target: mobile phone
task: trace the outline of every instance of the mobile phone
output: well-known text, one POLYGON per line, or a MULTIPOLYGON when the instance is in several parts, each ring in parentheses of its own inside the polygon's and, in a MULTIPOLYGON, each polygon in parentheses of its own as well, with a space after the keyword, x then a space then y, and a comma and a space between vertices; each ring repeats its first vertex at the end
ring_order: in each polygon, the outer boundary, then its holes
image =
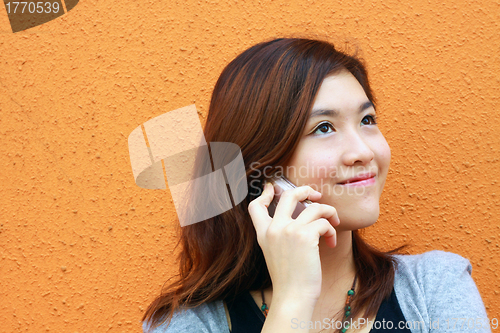
MULTIPOLYGON (((278 203, 283 191, 292 189, 297 187, 293 183, 284 176, 273 176, 269 181, 273 184, 275 196, 274 197, 268 208, 269 214, 273 218, 278 203)), ((291 217, 294 219, 298 217, 298 215, 309 205, 313 203, 310 200, 306 199, 304 201, 298 202, 296 207, 291 217)))

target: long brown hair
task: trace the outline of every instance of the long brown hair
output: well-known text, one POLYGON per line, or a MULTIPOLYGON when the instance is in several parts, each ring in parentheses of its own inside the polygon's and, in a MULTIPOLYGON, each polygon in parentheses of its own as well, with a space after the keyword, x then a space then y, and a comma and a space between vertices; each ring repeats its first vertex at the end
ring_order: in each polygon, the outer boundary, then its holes
MULTIPOLYGON (((281 38, 258 44, 246 50, 229 63, 220 76, 213 91, 204 133, 207 142, 232 142, 240 147, 244 161, 249 191, 247 197, 231 210, 207 220, 180 228, 180 240, 182 250, 179 256, 180 267, 178 276, 149 306, 143 317, 154 328, 171 319, 174 312, 181 307, 192 308, 207 302, 230 298, 244 291, 263 289, 271 286, 271 281, 262 251, 257 242, 255 230, 247 209, 250 202, 261 194, 263 182, 277 167, 286 165, 299 142, 319 88, 325 77, 344 68, 351 72, 361 85, 370 101, 375 102, 364 65, 356 56, 339 51, 330 43, 318 40, 295 38, 281 38)), ((359 287, 352 302, 352 318, 356 318, 363 307, 367 307, 364 316, 369 317, 375 314, 383 300, 390 295, 394 281, 394 274, 398 264, 390 254, 398 251, 407 245, 388 252, 382 252, 366 243, 358 230, 353 230, 353 252, 359 287)))

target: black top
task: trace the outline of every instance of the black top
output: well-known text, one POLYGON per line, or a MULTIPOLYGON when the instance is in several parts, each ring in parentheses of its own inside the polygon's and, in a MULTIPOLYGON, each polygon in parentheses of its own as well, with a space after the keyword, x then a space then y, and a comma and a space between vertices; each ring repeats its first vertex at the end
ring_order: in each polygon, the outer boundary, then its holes
MULTIPOLYGON (((239 295, 233 300, 226 300, 232 327, 231 333, 260 333, 262 329, 265 320, 265 316, 255 302, 249 291, 246 291, 239 295)), ((390 297, 382 302, 371 330, 370 333, 382 333, 388 330, 391 332, 399 332, 412 333, 405 325, 406 321, 398 302, 393 287, 390 297), (403 329, 399 329, 400 324, 403 329)), ((298 322, 291 322, 291 324, 298 328, 298 322)))

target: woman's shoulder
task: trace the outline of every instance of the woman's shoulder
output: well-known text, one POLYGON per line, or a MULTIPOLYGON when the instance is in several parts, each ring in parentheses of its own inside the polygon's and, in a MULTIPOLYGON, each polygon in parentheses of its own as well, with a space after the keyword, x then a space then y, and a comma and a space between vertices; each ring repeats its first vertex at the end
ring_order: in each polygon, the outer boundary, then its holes
MULTIPOLYGON (((400 306, 407 321, 417 322, 424 327, 424 331, 437 320, 442 324, 449 322, 450 318, 476 318, 486 322, 487 316, 482 300, 476 285, 471 275, 472 267, 469 260, 458 254, 439 250, 434 250, 423 253, 412 255, 393 255, 397 260, 397 267, 394 282, 394 289, 400 306)), ((473 332, 490 332, 485 326, 473 332)))
POLYGON ((222 300, 215 300, 217 301, 208 302, 193 308, 180 309, 175 311, 171 320, 170 323, 164 323, 155 329, 148 332, 149 325, 145 322, 143 324, 143 333, 162 333, 189 332, 212 333, 225 333, 229 332, 226 314, 225 313, 224 304, 222 300))
POLYGON ((393 257, 395 257, 398 262, 398 274, 412 273, 422 277, 433 277, 437 273, 441 272, 462 273, 465 269, 470 275, 472 272, 472 267, 468 259, 456 253, 439 250, 434 250, 418 254, 409 255, 401 254, 394 254, 393 257))
POLYGON ((425 297, 430 293, 437 291, 435 289, 439 286, 445 287, 448 292, 456 292, 462 282, 471 282, 472 267, 469 260, 458 254, 439 250, 434 250, 423 253, 411 255, 405 255, 399 254, 393 255, 397 261, 397 267, 395 277, 395 289, 404 290, 420 297, 425 297))

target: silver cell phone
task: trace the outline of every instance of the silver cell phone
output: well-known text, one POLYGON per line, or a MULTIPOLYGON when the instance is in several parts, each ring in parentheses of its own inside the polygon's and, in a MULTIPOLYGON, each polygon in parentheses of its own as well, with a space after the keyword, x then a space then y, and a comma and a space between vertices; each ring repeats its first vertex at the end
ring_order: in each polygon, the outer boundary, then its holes
MULTIPOLYGON (((275 176, 268 180, 274 185, 274 191, 275 195, 273 199, 268 208, 269 214, 273 218, 278 203, 283 191, 292 189, 297 187, 293 183, 284 176, 275 176)), ((309 205, 313 203, 310 200, 306 199, 298 203, 291 217, 294 219, 298 217, 298 215, 309 205)))

